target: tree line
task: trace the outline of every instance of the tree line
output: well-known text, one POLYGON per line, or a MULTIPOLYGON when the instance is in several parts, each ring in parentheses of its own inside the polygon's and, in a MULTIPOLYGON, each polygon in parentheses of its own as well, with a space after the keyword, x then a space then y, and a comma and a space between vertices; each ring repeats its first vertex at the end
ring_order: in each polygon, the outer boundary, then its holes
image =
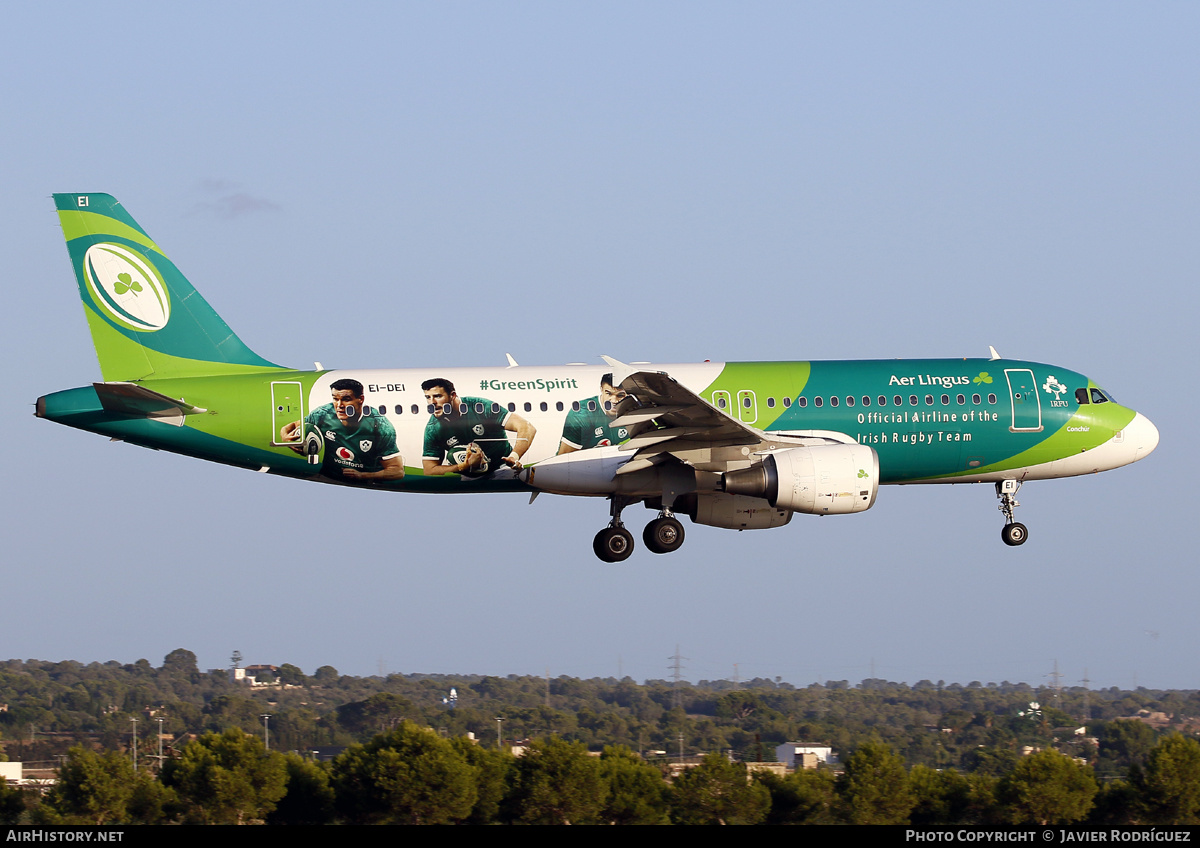
POLYGON ((1020 683, 965 684, 827 681, 802 688, 771 679, 674 684, 667 681, 443 675, 344 676, 328 665, 310 676, 287 663, 277 670, 278 685, 254 688, 230 682, 227 672, 201 673, 191 652, 179 648, 157 668, 149 664, 0 661, 0 744, 10 759, 60 761, 60 787, 41 800, 3 794, 0 819, 85 820, 93 808, 123 810, 114 821, 296 821, 319 810, 326 822, 429 820, 430 812, 405 813, 371 775, 393 774, 390 785, 419 785, 415 763, 447 762, 437 797, 458 799, 439 821, 502 822, 546 821, 541 804, 571 821, 778 822, 893 821, 951 823, 1048 820, 1055 817, 1029 800, 1059 786, 1055 808, 1089 821, 1193 821, 1198 800, 1177 791, 1180 773, 1200 788, 1200 754, 1194 737, 1200 697, 1196 691, 1036 689, 1020 683), (829 743, 842 758, 842 767, 788 775, 746 774, 744 762, 774 759, 774 747, 787 740, 829 743), (529 769, 557 761, 584 761, 580 774, 594 774, 582 809, 549 797, 529 769), (663 777, 671 757, 681 752, 710 757, 671 781, 663 777), (726 812, 709 813, 689 797, 741 798, 726 812), (350 746, 331 763, 312 763, 311 751, 324 746, 350 746), (744 788, 739 792, 694 787, 718 774, 744 788), (261 771, 235 778, 227 762, 259 762, 261 771), (879 774, 885 764, 891 777, 879 785, 864 785, 860 774, 879 774), (513 758, 505 748, 530 739, 531 756, 513 758), (262 745, 263 714, 269 714, 270 752, 262 745), (101 790, 105 773, 129 791, 101 790), (880 762, 859 773, 853 765, 869 755, 880 762), (160 719, 167 757, 156 761, 160 719), (218 800, 218 788, 255 802, 218 800), (1155 713, 1160 729, 1133 717, 1155 713), (138 735, 136 774, 131 760, 134 733, 138 735))

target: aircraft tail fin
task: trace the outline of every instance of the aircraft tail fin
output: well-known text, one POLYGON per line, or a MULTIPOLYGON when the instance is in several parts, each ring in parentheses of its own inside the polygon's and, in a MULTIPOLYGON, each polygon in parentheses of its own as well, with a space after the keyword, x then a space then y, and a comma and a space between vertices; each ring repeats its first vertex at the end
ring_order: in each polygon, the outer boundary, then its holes
POLYGON ((145 379, 235 374, 281 367, 251 352, 113 196, 98 193, 67 193, 53 195, 104 381, 136 381, 145 379))

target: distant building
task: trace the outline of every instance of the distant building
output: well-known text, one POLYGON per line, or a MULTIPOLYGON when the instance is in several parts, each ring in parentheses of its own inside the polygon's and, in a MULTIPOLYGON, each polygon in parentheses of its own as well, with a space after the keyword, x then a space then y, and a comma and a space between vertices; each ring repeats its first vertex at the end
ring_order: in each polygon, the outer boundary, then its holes
POLYGON ((788 742, 776 747, 775 752, 777 762, 786 764, 790 768, 815 768, 821 764, 834 764, 838 762, 833 753, 831 746, 821 744, 798 742, 788 742))

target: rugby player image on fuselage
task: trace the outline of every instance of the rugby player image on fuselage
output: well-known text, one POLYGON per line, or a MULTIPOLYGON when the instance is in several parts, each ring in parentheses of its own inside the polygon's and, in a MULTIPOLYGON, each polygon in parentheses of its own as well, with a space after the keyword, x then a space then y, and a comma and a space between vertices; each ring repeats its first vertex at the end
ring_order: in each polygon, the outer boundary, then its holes
POLYGON ((305 418, 302 426, 300 421, 291 422, 281 429, 281 441, 298 442, 292 449, 299 453, 306 453, 306 446, 301 442, 306 434, 315 434, 324 445, 321 475, 339 481, 368 483, 401 480, 404 476, 403 460, 397 446, 395 430, 390 422, 364 405, 364 391, 361 382, 351 379, 339 379, 331 384, 332 403, 316 408, 305 418))
POLYGON ((537 429, 522 417, 486 399, 474 397, 459 397, 452 382, 443 378, 434 378, 422 382, 422 389, 433 412, 425 429, 422 462, 425 475, 459 474, 464 480, 483 479, 512 479, 522 467, 521 457, 529 450, 537 429), (514 433, 516 437, 510 440, 508 433, 514 433))
POLYGON ((626 396, 626 392, 613 386, 613 374, 607 373, 601 379, 599 395, 573 403, 571 411, 567 413, 557 453, 562 454, 602 446, 617 445, 629 439, 627 429, 609 426, 617 415, 617 406, 626 396))

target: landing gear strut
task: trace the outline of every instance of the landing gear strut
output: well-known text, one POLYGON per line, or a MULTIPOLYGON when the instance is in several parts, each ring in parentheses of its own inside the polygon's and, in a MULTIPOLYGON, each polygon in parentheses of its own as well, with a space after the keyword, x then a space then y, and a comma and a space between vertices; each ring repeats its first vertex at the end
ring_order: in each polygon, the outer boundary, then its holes
POLYGON ((593 547, 596 556, 603 561, 612 563, 624 561, 632 554, 634 547, 634 540, 632 535, 624 526, 620 518, 621 511, 630 501, 615 495, 610 498, 610 513, 612 517, 608 526, 600 531, 594 538, 593 547))
POLYGON ((683 544, 685 535, 683 526, 674 516, 670 509, 664 508, 656 519, 647 524, 643 531, 643 541, 651 552, 658 554, 670 553, 676 550, 683 544))
POLYGON ((1013 480, 1005 480, 996 483, 997 496, 1001 502, 998 507, 1005 517, 1005 525, 1002 529, 1001 535, 1004 543, 1009 546, 1018 546, 1024 543, 1028 537, 1028 531, 1024 524, 1014 521, 1014 509, 1020 505, 1015 496, 1021 485, 1021 481, 1013 480))

